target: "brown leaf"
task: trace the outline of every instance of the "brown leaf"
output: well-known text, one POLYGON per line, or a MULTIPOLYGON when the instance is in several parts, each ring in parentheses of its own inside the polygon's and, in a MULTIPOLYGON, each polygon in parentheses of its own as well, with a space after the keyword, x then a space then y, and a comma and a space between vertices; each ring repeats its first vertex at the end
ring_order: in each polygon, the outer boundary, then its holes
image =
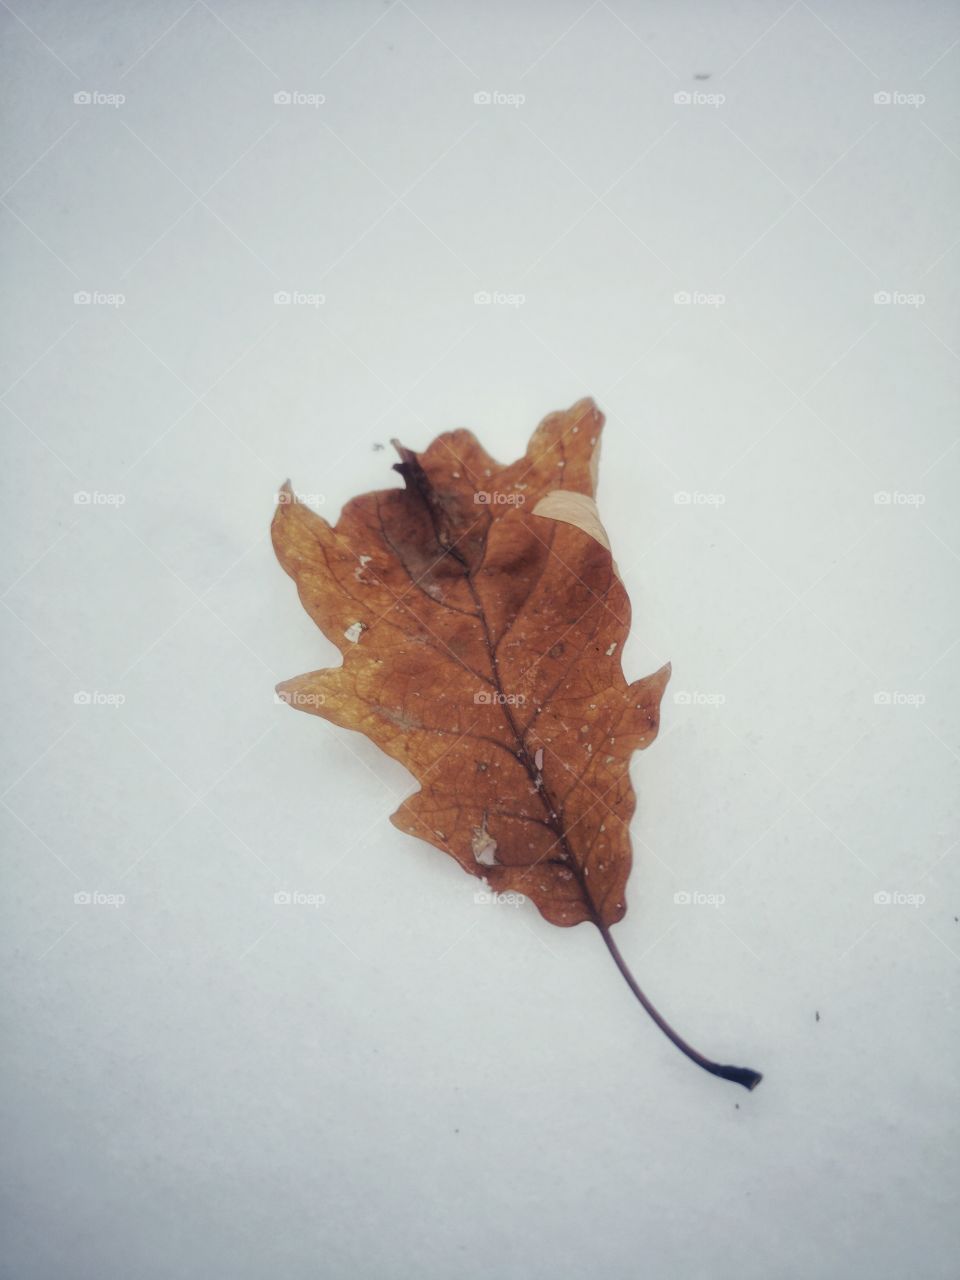
POLYGON ((621 668, 621 652, 629 629, 630 607, 593 500, 603 417, 590 399, 543 420, 521 460, 504 467, 492 459, 468 430, 445 433, 420 456, 396 443, 404 487, 366 494, 349 501, 334 528, 284 488, 273 522, 273 546, 312 618, 343 654, 343 666, 309 673, 280 684, 277 691, 294 706, 366 735, 409 769, 421 786, 392 816, 395 826, 436 846, 498 892, 522 892, 554 925, 596 924, 632 986, 608 928, 624 916, 626 884, 631 865, 629 825, 636 804, 628 772, 631 755, 654 741, 670 665, 628 685, 621 668))

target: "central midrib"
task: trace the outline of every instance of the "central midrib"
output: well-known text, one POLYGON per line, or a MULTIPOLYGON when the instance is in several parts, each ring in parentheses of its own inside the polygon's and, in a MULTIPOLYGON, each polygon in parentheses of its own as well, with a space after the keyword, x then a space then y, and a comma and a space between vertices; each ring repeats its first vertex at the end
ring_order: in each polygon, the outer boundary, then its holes
MULTIPOLYGON (((524 735, 515 721, 499 669, 496 653, 484 607, 477 591, 472 572, 465 558, 455 545, 445 545, 437 524, 433 522, 438 545, 459 564, 476 608, 476 616, 481 625, 491 670, 491 677, 504 718, 517 744, 517 758, 524 767, 546 811, 548 825, 555 835, 564 853, 564 861, 576 878, 584 902, 594 923, 600 928, 602 923, 599 912, 587 884, 584 870, 577 859, 566 833, 562 806, 554 798, 548 787, 542 770, 537 768, 528 748, 524 735)), ((546 555, 551 556, 552 552, 548 547, 546 555)))

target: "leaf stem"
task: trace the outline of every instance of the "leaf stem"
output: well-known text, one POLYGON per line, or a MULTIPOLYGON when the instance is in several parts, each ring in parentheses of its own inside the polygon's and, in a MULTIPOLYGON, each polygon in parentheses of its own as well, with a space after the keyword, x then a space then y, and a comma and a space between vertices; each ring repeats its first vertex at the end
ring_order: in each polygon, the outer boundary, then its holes
POLYGON ((762 1074, 750 1068, 719 1064, 704 1057, 681 1037, 662 1016, 649 1000, 636 981, 612 936, 609 926, 597 920, 596 925, 613 959, 625 980, 638 1001, 661 1030, 681 1052, 704 1070, 721 1078, 737 1083, 751 1091, 762 1081, 762 1074))

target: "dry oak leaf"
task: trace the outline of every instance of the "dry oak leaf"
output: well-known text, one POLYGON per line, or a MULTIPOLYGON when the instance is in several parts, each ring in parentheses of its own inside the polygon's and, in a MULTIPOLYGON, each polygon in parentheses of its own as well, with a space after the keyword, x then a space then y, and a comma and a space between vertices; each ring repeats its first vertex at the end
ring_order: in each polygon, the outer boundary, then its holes
POLYGON ((408 768, 421 786, 391 817, 397 827, 436 846, 496 891, 524 894, 553 925, 595 924, 636 997, 679 1048, 705 1069, 751 1088, 761 1079, 755 1071, 712 1063, 687 1045, 663 1020, 634 981, 609 930, 626 913, 625 890, 631 866, 629 825, 636 803, 628 772, 632 753, 654 741, 670 665, 628 685, 619 658, 629 629, 630 607, 594 502, 602 416, 591 399, 542 420, 521 459, 505 467, 494 461, 469 430, 448 431, 419 455, 396 443, 404 487, 364 494, 348 502, 334 528, 283 486, 272 527, 274 548, 310 616, 344 655, 341 667, 307 673, 278 685, 278 694, 292 705, 364 734, 408 768))

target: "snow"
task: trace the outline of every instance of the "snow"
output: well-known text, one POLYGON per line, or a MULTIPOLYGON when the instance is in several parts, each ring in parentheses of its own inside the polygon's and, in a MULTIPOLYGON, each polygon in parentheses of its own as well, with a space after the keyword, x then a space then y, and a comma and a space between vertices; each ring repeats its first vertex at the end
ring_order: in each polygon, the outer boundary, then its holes
POLYGON ((355 1279, 946 1280, 956 1275, 958 863, 957 623, 956 14, 950 6, 776 3, 443 5, 434 0, 343 5, 14 0, 5 15, 5 387, 3 1081, 5 1274, 18 1279, 355 1279), (399 484, 385 440, 421 449, 442 429, 469 426, 496 459, 517 457, 539 418, 590 393, 606 413, 598 505, 632 603, 633 633, 617 660, 632 681, 673 660, 659 740, 635 759, 634 869, 617 941, 649 997, 702 1052, 764 1071, 752 1094, 700 1072, 668 1043, 633 999, 592 928, 553 929, 527 904, 503 903, 441 854, 388 822, 413 783, 363 738, 274 701, 276 682, 339 662, 272 556, 267 528, 283 477, 330 521, 353 494, 399 484))

